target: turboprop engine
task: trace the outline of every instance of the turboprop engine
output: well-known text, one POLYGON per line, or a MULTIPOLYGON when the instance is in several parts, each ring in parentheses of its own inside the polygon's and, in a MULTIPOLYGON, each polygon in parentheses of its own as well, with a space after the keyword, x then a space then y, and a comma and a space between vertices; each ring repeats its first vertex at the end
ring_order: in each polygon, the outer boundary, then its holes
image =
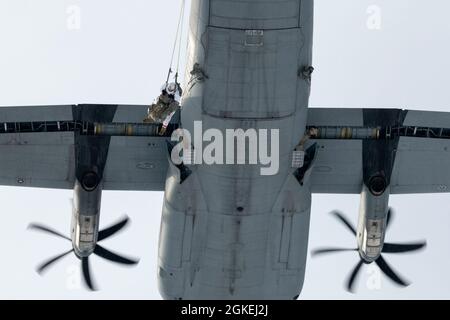
POLYGON ((389 206, 390 187, 383 175, 375 175, 362 187, 358 226, 355 228, 351 222, 342 213, 335 211, 331 213, 357 238, 357 248, 352 249, 340 248, 324 248, 312 251, 314 256, 332 253, 353 251, 359 253, 359 261, 351 272, 347 280, 346 289, 352 292, 357 277, 363 265, 366 264, 376 263, 383 273, 395 283, 400 286, 407 286, 410 284, 401 278, 390 266, 386 261, 382 254, 394 254, 411 252, 419 250, 426 246, 426 241, 422 241, 413 243, 395 244, 385 242, 386 232, 391 224, 393 217, 393 210, 389 206))
POLYGON ((390 189, 386 182, 386 179, 381 175, 379 176, 374 176, 369 182, 369 186, 364 185, 361 194, 359 220, 357 231, 357 240, 359 252, 362 259, 367 262, 372 262, 379 258, 382 253, 388 221, 389 214, 389 197, 390 189))

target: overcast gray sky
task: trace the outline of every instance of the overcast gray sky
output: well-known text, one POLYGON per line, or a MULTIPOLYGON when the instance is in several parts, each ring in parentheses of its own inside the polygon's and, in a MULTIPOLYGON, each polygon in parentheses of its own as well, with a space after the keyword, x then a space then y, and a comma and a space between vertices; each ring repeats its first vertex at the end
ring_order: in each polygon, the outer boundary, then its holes
MULTIPOLYGON (((171 52, 180 0, 153 1, 139 0, 0 0, 0 106, 88 103, 106 103, 147 104, 152 101, 166 75, 171 52), (80 10, 80 29, 71 17, 80 10)), ((333 107, 397 107, 427 110, 450 111, 450 92, 448 88, 450 69, 450 23, 448 19, 450 3, 444 0, 421 1, 417 0, 378 1, 354 0, 317 0, 315 17, 314 78, 311 105, 333 107)), ((102 204, 101 226, 107 226, 126 213, 134 220, 126 231, 104 243, 105 247, 142 258, 139 266, 132 269, 121 268, 94 257, 91 265, 101 292, 89 293, 79 283, 79 265, 75 257, 67 257, 41 278, 33 268, 43 260, 68 248, 70 244, 48 236, 25 231, 29 221, 43 222, 68 234, 71 214, 69 199, 73 196, 71 191, 24 189, 0 187, 0 213, 3 218, 0 240, 2 255, 0 270, 0 298, 68 298, 159 299, 156 283, 157 245, 163 194, 146 192, 105 192, 102 204)), ((343 291, 343 282, 358 259, 356 254, 350 253, 308 260, 303 298, 437 299, 450 297, 450 195, 426 195, 393 196, 391 202, 397 213, 395 221, 386 239, 390 241, 428 240, 428 250, 417 254, 387 257, 389 262, 413 283, 408 289, 399 289, 382 276, 381 287, 377 289, 377 268, 365 268, 361 275, 357 296, 343 291)), ((356 240, 327 213, 334 209, 341 209, 356 223, 360 196, 322 195, 313 197, 310 248, 327 245, 354 247, 356 240)))

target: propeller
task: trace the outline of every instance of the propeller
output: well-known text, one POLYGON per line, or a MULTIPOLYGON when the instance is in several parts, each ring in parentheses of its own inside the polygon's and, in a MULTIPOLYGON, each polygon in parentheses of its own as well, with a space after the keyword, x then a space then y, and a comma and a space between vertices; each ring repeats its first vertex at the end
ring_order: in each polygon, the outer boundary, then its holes
MULTIPOLYGON (((420 250, 426 247, 426 241, 421 241, 421 242, 397 244, 389 243, 385 243, 383 247, 382 253, 389 254, 397 254, 413 252, 420 250)), ((400 276, 386 261, 382 255, 381 255, 375 262, 382 272, 391 280, 396 284, 403 287, 409 286, 409 283, 400 276)), ((350 273, 347 280, 346 289, 350 292, 354 292, 353 289, 361 269, 364 264, 369 264, 365 260, 360 257, 358 262, 350 273)), ((312 257, 328 254, 346 252, 359 252, 358 248, 353 249, 343 248, 336 248, 328 247, 315 250, 312 253, 312 257)), ((357 233, 355 228, 351 222, 341 213, 337 211, 330 212, 340 222, 356 237, 357 233)), ((390 207, 386 223, 386 228, 388 228, 392 223, 394 212, 390 207)))
MULTIPOLYGON (((97 244, 93 253, 101 258, 114 263, 125 265, 135 265, 139 263, 139 260, 125 257, 119 254, 113 252, 97 244)), ((98 242, 107 239, 121 231, 129 222, 129 218, 126 216, 116 223, 109 227, 100 231, 98 235, 98 242)), ((92 291, 96 291, 96 289, 90 269, 89 257, 80 258, 83 278, 85 285, 92 291)), ((36 269, 38 273, 42 275, 46 270, 54 264, 70 254, 74 252, 74 248, 70 250, 49 259, 40 264, 36 269)), ((28 225, 28 229, 45 233, 70 241, 73 241, 68 237, 53 229, 43 225, 35 223, 28 225)))

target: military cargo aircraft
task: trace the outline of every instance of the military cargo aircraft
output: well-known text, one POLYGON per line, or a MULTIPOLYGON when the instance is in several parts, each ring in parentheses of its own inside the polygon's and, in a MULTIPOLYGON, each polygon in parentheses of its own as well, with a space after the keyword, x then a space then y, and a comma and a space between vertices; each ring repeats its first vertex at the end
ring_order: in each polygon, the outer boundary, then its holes
MULTIPOLYGON (((3 151, 0 157, 0 185, 9 186, 66 189, 74 189, 72 229, 70 237, 37 223, 29 227, 72 241, 71 250, 42 264, 38 271, 42 271, 72 252, 81 260, 84 278, 88 288, 95 289, 90 273, 88 257, 93 254, 121 264, 136 264, 139 260, 123 257, 102 247, 98 242, 117 233, 126 225, 128 218, 99 232, 102 190, 165 191, 158 257, 158 276, 160 294, 167 299, 297 299, 302 292, 307 258, 312 193, 361 194, 359 221, 356 227, 340 212, 333 213, 355 237, 357 249, 324 248, 313 251, 314 255, 351 250, 359 254, 359 261, 348 280, 347 287, 351 291, 362 264, 376 263, 389 278, 400 285, 408 285, 388 264, 381 254, 411 252, 424 248, 425 242, 398 244, 385 243, 385 238, 393 213, 389 206, 390 194, 441 193, 450 192, 450 113, 411 111, 399 109, 334 109, 308 108, 313 72, 313 0, 192 0, 188 55, 182 107, 163 136, 158 135, 160 124, 146 124, 142 122, 148 106, 132 105, 71 105, 12 107, 0 108, 0 144, 3 151), (215 130, 215 138, 237 129, 276 133, 265 148, 277 154, 277 170, 264 175, 268 162, 200 161, 205 140, 212 142, 212 135, 192 148, 193 159, 184 154, 179 162, 172 157, 175 147, 172 134, 178 132, 195 132, 200 123, 205 136, 215 130)), ((240 145, 246 152, 253 148, 249 144, 240 145)))

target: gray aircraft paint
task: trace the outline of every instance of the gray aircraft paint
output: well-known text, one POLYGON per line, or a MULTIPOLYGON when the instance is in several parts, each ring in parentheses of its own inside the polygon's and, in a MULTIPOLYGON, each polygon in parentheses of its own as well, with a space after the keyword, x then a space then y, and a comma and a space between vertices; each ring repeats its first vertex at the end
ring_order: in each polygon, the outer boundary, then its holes
POLYGON ((189 47, 188 74, 197 64, 209 78, 197 82, 185 93, 181 118, 182 126, 193 133, 193 121, 202 121, 204 130, 215 128, 225 133, 225 129, 280 129, 280 171, 276 176, 262 177, 258 166, 220 165, 192 165, 192 174, 184 181, 180 181, 180 174, 176 167, 170 166, 162 219, 158 274, 161 294, 168 299, 292 299, 300 294, 304 279, 307 250, 311 200, 311 194, 307 176, 302 186, 296 179, 291 164, 291 154, 305 132, 310 83, 299 75, 299 70, 311 65, 313 8, 313 1, 200 1, 192 1, 189 47))
MULTIPOLYGON (((446 67, 447 60, 441 59, 430 68, 421 69, 421 76, 427 79, 427 87, 413 75, 417 75, 417 68, 409 68, 416 63, 404 63, 409 66, 400 72, 396 67, 404 61, 413 62, 429 53, 430 47, 417 40, 417 35, 427 35, 427 39, 433 39, 432 50, 437 59, 447 52, 446 44, 441 42, 439 37, 446 33, 444 26, 438 22, 444 20, 446 9, 436 12, 434 8, 426 8, 419 2, 408 2, 413 10, 397 10, 403 4, 383 4, 384 21, 383 30, 388 32, 375 33, 356 29, 358 24, 365 23, 363 17, 367 4, 363 2, 343 1, 338 5, 328 1, 318 4, 321 21, 318 25, 321 31, 316 56, 330 55, 328 49, 334 48, 335 58, 322 58, 315 79, 315 95, 314 104, 318 105, 387 106, 419 106, 433 110, 442 109, 448 98, 440 85, 445 85, 445 79, 434 72, 438 69, 442 72, 446 67), (385 49, 391 44, 398 44, 401 52, 405 48, 404 35, 413 35, 406 47, 416 43, 420 46, 399 58, 400 53, 385 49), (358 52, 362 53, 349 62, 350 53, 358 52), (420 90, 409 91, 412 81, 420 90), (336 59, 348 62, 341 65, 335 63, 336 59), (419 18, 425 22, 419 26, 415 23, 419 18), (383 45, 383 52, 376 50, 378 45, 383 45), (330 71, 328 63, 332 63, 334 67, 330 71), (389 86, 393 89, 392 93, 385 88, 389 86), (364 63, 364 68, 359 68, 359 63, 364 63), (365 46, 371 49, 362 49, 358 46, 365 46), (396 24, 395 28, 391 29, 394 20, 396 24), (374 89, 381 85, 380 92, 374 89), (327 16, 328 12, 332 12, 332 16, 327 16), (342 18, 344 14, 346 18, 344 23, 342 18), (328 26, 336 26, 336 30, 328 26), (325 27, 328 31, 322 32, 325 27)), ((443 251, 448 243, 445 228, 446 221, 445 195, 425 196, 411 196, 393 197, 393 203, 402 208, 398 228, 391 231, 391 238, 421 235, 430 237, 435 242, 423 256, 402 258, 397 261, 417 285, 404 291, 391 289, 388 283, 383 281, 383 291, 368 291, 361 286, 362 294, 356 297, 383 298, 414 297, 442 297, 446 292, 445 285, 439 286, 446 277, 445 269, 446 259, 439 259, 440 263, 435 263, 437 257, 444 258, 443 251), (431 208, 434 212, 429 219, 422 219, 422 212, 429 212, 431 208), (423 277, 423 271, 426 267, 438 271, 423 277), (438 204, 443 204, 443 208, 438 208, 438 204), (408 205, 409 201, 415 205, 408 205)), ((40 297, 63 296, 73 297, 86 296, 84 292, 68 291, 61 286, 64 281, 64 268, 68 265, 62 264, 59 272, 52 272, 44 280, 34 276, 29 267, 42 257, 42 252, 34 247, 35 235, 27 236, 28 241, 23 241, 21 233, 16 230, 23 229, 27 222, 36 218, 35 209, 44 211, 38 216, 44 219, 49 219, 50 223, 60 224, 61 229, 68 225, 62 212, 69 212, 66 202, 71 193, 54 190, 42 190, 12 189, 4 188, 5 203, 6 211, 21 213, 16 215, 4 236, 6 240, 17 239, 16 244, 24 250, 5 248, 11 252, 13 257, 23 262, 18 265, 14 264, 14 270, 23 270, 21 274, 29 280, 25 283, 7 284, 11 277, 6 280, 5 286, 9 286, 8 296, 36 296, 40 297), (28 206, 21 200, 25 198, 33 202, 33 206, 28 206), (27 251, 31 253, 25 257, 15 253, 27 251), (45 292, 41 291, 43 283, 48 288, 45 292), (7 202, 7 195, 16 200, 7 202), (43 204, 41 197, 47 199, 47 203, 43 204), (33 290, 33 281, 39 289, 33 290)), ((4 77, 3 87, 11 89, 3 92, 4 104, 60 103, 69 99, 70 103, 91 100, 116 103, 123 100, 121 81, 113 80, 102 74, 100 78, 95 76, 98 69, 90 70, 93 77, 83 77, 84 81, 75 82, 78 89, 94 87, 100 91, 78 92, 74 94, 73 83, 64 78, 72 69, 60 71, 57 84, 52 77, 42 77, 48 72, 40 72, 41 68, 34 68, 33 62, 37 60, 36 50, 24 50, 29 61, 24 61, 15 57, 8 61, 17 68, 9 72, 10 77, 4 77), (65 83, 62 90, 57 90, 59 83, 65 83), (26 69, 20 71, 19 65, 28 65, 26 69), (96 84, 94 79, 104 79, 96 84), (70 95, 63 89, 70 88, 70 95), (15 79, 20 81, 15 86, 15 79), (23 94, 24 88, 28 94, 23 94)), ((446 164, 442 157, 442 149, 449 146, 444 142, 432 139, 425 142, 409 138, 402 141, 399 145, 399 155, 394 168, 394 192, 398 193, 437 192, 440 184, 449 182, 446 164), (411 169, 416 174, 411 176, 411 169)), ((314 190, 321 193, 326 191, 358 193, 360 178, 355 178, 361 173, 360 160, 355 154, 361 154, 360 144, 347 141, 332 142, 324 141, 320 145, 333 150, 343 150, 342 154, 334 153, 336 163, 328 162, 330 156, 325 152, 321 152, 321 164, 331 165, 334 171, 327 175, 319 171, 315 173, 314 190), (335 183, 327 186, 320 183, 319 175, 335 183), (350 175, 342 180, 343 176, 337 174, 341 169, 350 175), (342 164, 343 154, 349 163, 342 164), (348 148, 349 143, 355 148, 348 148), (339 187, 334 184, 340 182, 339 187)), ((107 184, 113 189, 123 189, 160 190, 164 182, 159 175, 151 176, 156 183, 145 180, 141 170, 133 171, 135 158, 126 156, 128 151, 138 152, 138 158, 144 158, 143 154, 158 156, 160 148, 155 148, 153 153, 148 153, 143 139, 114 139, 115 153, 109 158, 112 164, 106 175, 112 179, 107 184), (127 174, 130 179, 122 179, 127 174), (122 163, 131 163, 124 167, 122 163), (137 181, 134 185, 129 180, 137 181), (121 175, 116 173, 121 169, 121 175)), ((31 158, 37 163, 45 164, 45 159, 40 159, 39 154, 30 152, 35 142, 41 152, 45 149, 52 151, 47 154, 55 157, 59 154, 56 150, 65 150, 67 146, 57 145, 54 150, 48 145, 42 145, 42 140, 52 143, 69 141, 69 137, 64 136, 43 135, 33 138, 28 135, 22 135, 17 141, 17 145, 3 145, 2 167, 12 176, 5 184, 17 185, 15 172, 23 172, 23 165, 28 165, 27 160, 31 158), (17 168, 7 166, 8 155, 12 150, 22 165, 17 168), (21 142, 30 143, 30 148, 19 147, 21 142)), ((333 229, 334 223, 324 212, 336 208, 344 209, 351 215, 355 215, 358 198, 351 196, 341 195, 337 196, 316 196, 315 217, 312 239, 316 244, 322 241, 327 244, 332 239, 339 243, 354 242, 354 238, 344 235, 339 227, 333 229)), ((309 261, 308 289, 305 293, 307 297, 354 297, 341 294, 340 277, 345 275, 350 256, 338 257, 332 265, 327 260, 309 261)), ((154 196, 148 193, 114 193, 104 200, 107 213, 134 212, 133 216, 139 222, 143 222, 150 215, 143 213, 151 211, 153 216, 159 217, 158 208, 152 201, 159 201, 159 195, 154 196)), ((124 247, 143 242, 141 246, 132 246, 136 252, 140 249, 147 252, 152 243, 150 224, 138 227, 135 223, 132 233, 127 234, 133 241, 116 242, 124 247)), ((407 123, 443 127, 448 126, 449 121, 445 114, 418 112, 409 112, 407 123)), ((146 76, 140 78, 141 86, 136 81, 128 86, 126 101, 145 103, 153 97, 146 82, 149 78, 147 73, 141 71, 146 76)), ((150 278, 145 284, 141 281, 142 277, 148 277, 148 271, 154 266, 151 262, 137 274, 141 277, 138 284, 131 282, 126 297, 155 297, 150 278), (134 290, 137 286, 146 290, 134 290)), ((349 122, 356 122, 360 110, 339 110, 338 114, 332 115, 330 110, 310 110, 311 114, 318 113, 323 123, 344 118, 349 122)), ((99 47, 94 50, 86 50, 92 63, 86 61, 80 64, 108 65, 108 51, 99 47)), ((121 283, 125 284, 126 280, 110 282, 110 288, 97 295, 88 294, 89 298, 102 297, 119 297, 124 298, 121 283), (114 293, 114 287, 121 288, 114 293)), ((61 177, 66 178, 61 169, 56 170, 65 158, 62 152, 58 159, 49 159, 54 164, 50 173, 53 180, 46 186, 66 185, 59 182, 61 177)), ((64 39, 61 43, 69 43, 68 50, 59 55, 55 53, 48 57, 70 59, 78 58, 70 46, 73 37, 63 33, 64 39)), ((142 112, 131 113, 137 106, 122 109, 121 118, 126 121, 139 121, 142 112)), ((29 112, 22 109, 2 111, 2 117, 9 118, 17 112, 19 120, 28 116, 29 112)), ((122 23, 119 28, 105 30, 102 34, 116 33, 114 39, 109 41, 116 46, 118 41, 124 41, 117 29, 126 28, 122 23)), ((57 110, 45 112, 37 107, 38 114, 51 118, 66 119, 66 116, 58 116, 57 110)), ((45 238, 42 238, 39 245, 45 252, 56 250, 57 244, 52 241, 45 246, 45 238)), ((139 60, 142 65, 158 65, 146 55, 139 60)), ((41 36, 32 47, 38 49, 46 46, 41 36)), ((126 79, 138 79, 139 73, 129 70, 126 79)), ((48 23, 41 22, 36 26, 49 24, 53 30, 55 21, 50 17, 48 23)), ((125 278, 133 280, 135 272, 124 272, 125 278)), ((15 42, 9 48, 19 48, 13 51, 20 52, 21 45, 15 42)), ((5 32, 15 37, 23 33, 9 30, 5 32)), ((115 64, 115 73, 124 73, 119 64, 115 64)), ((2 143, 12 142, 11 136, 3 136, 2 143)), ((45 180, 33 179, 27 181, 28 185, 45 180)), ((82 4, 88 11, 96 5, 82 4)), ((129 52, 128 47, 124 50, 110 50, 116 52, 129 52)), ((25 23, 22 19, 20 23, 8 22, 18 26, 25 23)), ((109 270, 105 268, 103 273, 106 278, 109 270)), ((36 168, 31 178, 40 171, 36 168)), ((159 88, 159 79, 153 87, 159 88)), ((129 33, 133 32, 134 28, 129 26, 129 33)), ((446 5, 441 3, 439 7, 444 9, 446 5)), ((141 18, 145 20, 149 15, 145 14, 141 18)), ((147 31, 141 31, 141 35, 147 35, 147 31)), ((4 271, 12 267, 4 265, 4 271)), ((156 69, 149 67, 154 75, 156 69)), ((7 177, 2 176, 2 184, 7 177)), ((104 219, 109 220, 106 213, 104 219)), ((15 275, 12 271, 7 275, 15 275)), ((115 17, 114 10, 110 13, 115 17)), ((114 54, 119 59, 121 55, 114 54)), ((47 167, 42 166, 44 172, 47 167)), ((158 233, 155 227, 154 234, 158 233)))

